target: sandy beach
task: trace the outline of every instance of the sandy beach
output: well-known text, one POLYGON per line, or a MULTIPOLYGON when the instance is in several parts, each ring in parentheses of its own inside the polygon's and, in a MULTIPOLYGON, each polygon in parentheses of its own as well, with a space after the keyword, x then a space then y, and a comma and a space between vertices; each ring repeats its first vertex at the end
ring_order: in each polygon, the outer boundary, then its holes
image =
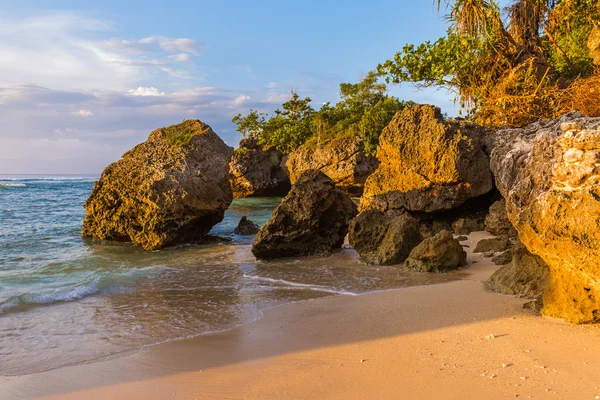
MULTIPOLYGON (((589 399, 600 398, 600 331, 598 326, 571 325, 556 319, 540 317, 522 308, 524 300, 491 293, 485 282, 498 267, 479 255, 469 253, 468 277, 460 281, 356 296, 340 296, 285 305, 267 311, 262 319, 235 329, 155 346, 122 357, 29 375, 0 378, 0 399, 42 398, 51 399, 399 399, 506 399, 512 398, 589 399)), ((482 234, 474 233, 466 243, 471 250, 482 234)))

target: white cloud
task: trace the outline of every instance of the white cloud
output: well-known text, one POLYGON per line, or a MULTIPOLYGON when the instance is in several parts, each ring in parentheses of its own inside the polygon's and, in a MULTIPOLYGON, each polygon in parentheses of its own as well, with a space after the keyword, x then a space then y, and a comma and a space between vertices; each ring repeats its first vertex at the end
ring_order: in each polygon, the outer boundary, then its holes
POLYGON ((94 115, 94 113, 92 111, 84 109, 81 109, 72 113, 75 115, 76 115, 84 117, 89 117, 94 115))
POLYGON ((139 87, 136 89, 132 89, 128 91, 128 94, 134 96, 164 96, 166 92, 161 92, 161 91, 154 87, 139 87))
POLYGON ((184 62, 189 62, 192 60, 192 56, 190 54, 186 53, 180 53, 178 54, 169 56, 169 57, 177 62, 183 63, 184 62))

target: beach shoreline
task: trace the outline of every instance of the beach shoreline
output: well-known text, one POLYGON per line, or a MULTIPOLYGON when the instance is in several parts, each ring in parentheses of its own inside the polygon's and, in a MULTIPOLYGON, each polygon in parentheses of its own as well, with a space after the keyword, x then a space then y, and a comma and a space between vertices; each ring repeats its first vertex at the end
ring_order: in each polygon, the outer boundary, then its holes
MULTIPOLYGON (((0 398, 111 399, 140 398, 214 399, 349 398, 433 398, 438 399, 483 398, 489 399, 526 398, 592 399, 600 393, 600 332, 597 326, 570 325, 560 320, 536 316, 521 307, 526 300, 491 293, 485 282, 497 268, 489 260, 469 251, 468 278, 443 284, 405 288, 356 296, 337 296, 282 305, 265 311, 262 318, 234 329, 153 346, 125 356, 23 376, 0 377, 0 398)), ((481 234, 474 233, 466 244, 470 251, 481 234)))

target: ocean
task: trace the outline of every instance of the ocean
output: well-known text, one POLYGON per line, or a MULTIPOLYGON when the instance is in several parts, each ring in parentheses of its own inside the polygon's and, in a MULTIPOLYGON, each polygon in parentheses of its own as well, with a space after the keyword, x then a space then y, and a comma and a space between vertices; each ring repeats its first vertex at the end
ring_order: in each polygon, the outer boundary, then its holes
POLYGON ((266 222, 281 199, 273 198, 238 199, 232 203, 222 222, 214 227, 211 233, 231 239, 228 243, 182 246, 151 252, 144 251, 130 244, 99 241, 79 236, 84 214, 83 206, 98 176, 0 175, 0 375, 21 375, 123 355, 156 344, 233 328, 261 317, 263 310, 286 303, 337 295, 353 296, 377 291, 444 282, 461 278, 460 273, 442 275, 407 273, 396 267, 377 267, 364 265, 352 249, 346 248, 327 258, 312 257, 266 262, 256 261, 250 251, 253 238, 234 235, 233 230, 243 215, 261 225, 266 222))

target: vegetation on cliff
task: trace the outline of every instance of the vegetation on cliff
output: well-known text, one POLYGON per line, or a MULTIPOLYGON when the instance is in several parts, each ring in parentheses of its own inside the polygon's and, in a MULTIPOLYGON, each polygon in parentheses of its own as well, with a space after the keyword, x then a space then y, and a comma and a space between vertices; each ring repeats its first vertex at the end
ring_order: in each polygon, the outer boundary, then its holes
POLYGON ((238 127, 238 131, 246 138, 255 138, 264 147, 274 147, 287 154, 305 144, 314 145, 330 139, 343 137, 350 138, 358 137, 363 139, 365 154, 374 155, 377 147, 379 136, 384 128, 391 120, 396 113, 404 108, 406 103, 388 95, 386 85, 379 82, 376 72, 371 72, 357 84, 347 83, 340 84, 340 101, 333 105, 326 103, 317 111, 312 108, 309 96, 303 99, 293 90, 290 100, 282 104, 282 109, 277 109, 272 116, 251 109, 247 116, 237 115, 232 120, 238 127))
POLYGON ((596 40, 600 24, 600 3, 596 0, 516 0, 502 10, 494 0, 437 0, 438 9, 446 2, 450 26, 447 35, 432 43, 428 41, 417 46, 408 44, 390 60, 378 66, 379 74, 386 75, 389 83, 412 82, 425 87, 440 86, 455 92, 462 107, 475 122, 493 126, 520 126, 538 119, 551 119, 571 110, 577 110, 591 116, 600 115, 600 103, 597 99, 600 88, 600 75, 593 61, 597 57, 596 40))

